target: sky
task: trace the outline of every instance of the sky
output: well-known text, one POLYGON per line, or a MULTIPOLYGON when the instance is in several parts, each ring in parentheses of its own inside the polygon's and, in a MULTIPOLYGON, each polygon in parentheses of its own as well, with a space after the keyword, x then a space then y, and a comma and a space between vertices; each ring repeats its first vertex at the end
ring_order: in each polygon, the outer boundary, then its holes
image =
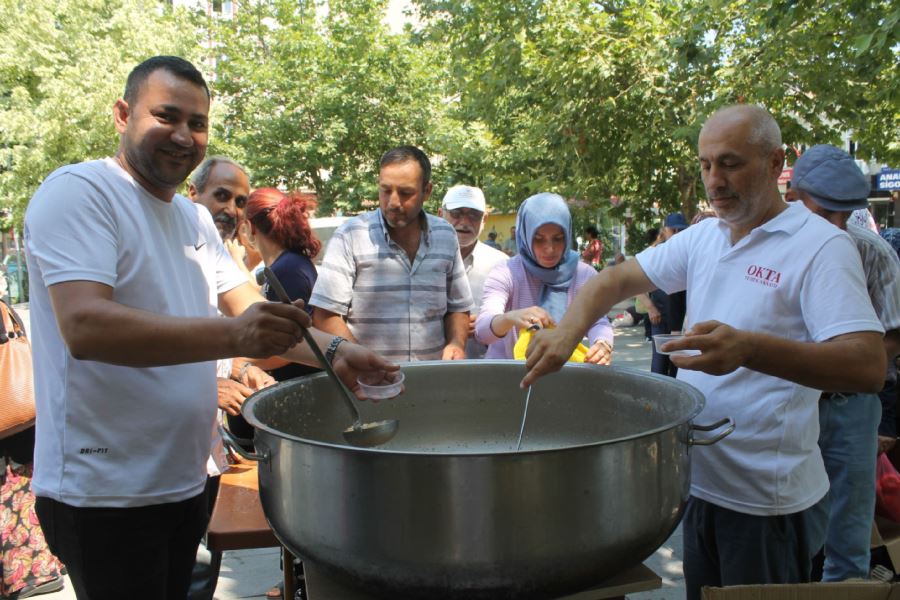
POLYGON ((387 22, 390 27, 392 32, 396 33, 400 33, 407 18, 403 13, 410 5, 410 0, 389 0, 386 18, 387 22))

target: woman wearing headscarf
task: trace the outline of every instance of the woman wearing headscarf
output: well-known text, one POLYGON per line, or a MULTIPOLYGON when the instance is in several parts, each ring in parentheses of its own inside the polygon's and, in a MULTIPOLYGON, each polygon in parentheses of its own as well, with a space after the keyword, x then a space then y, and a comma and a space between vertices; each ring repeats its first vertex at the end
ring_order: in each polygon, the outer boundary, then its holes
MULTIPOLYGON (((591 266, 579 260, 579 254, 572 249, 571 217, 568 207, 560 195, 549 193, 541 193, 528 198, 520 205, 517 216, 516 239, 518 254, 494 267, 485 283, 480 311, 475 323, 475 335, 478 340, 489 345, 485 358, 513 358, 513 350, 521 330, 537 325, 541 327, 553 326, 559 322, 577 292, 596 272, 591 266)), ((590 346, 584 361, 598 364, 609 364, 612 352, 613 330, 605 315, 588 330, 590 346)))

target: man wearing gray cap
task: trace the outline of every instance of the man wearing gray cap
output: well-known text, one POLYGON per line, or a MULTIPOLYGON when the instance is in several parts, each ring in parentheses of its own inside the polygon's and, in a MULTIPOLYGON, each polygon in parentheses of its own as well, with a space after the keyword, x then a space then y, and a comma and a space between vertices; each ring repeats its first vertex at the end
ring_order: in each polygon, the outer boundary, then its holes
MULTIPOLYGON (((869 544, 875 501, 875 459, 877 451, 877 434, 881 411, 881 401, 876 394, 824 392, 819 403, 820 431, 819 443, 830 481, 830 500, 823 580, 832 581, 868 577, 870 558, 869 544)), ((831 145, 817 145, 806 151, 795 164, 791 186, 795 195, 808 209, 849 234, 860 253, 869 295, 877 315, 885 330, 884 345, 889 358, 886 382, 897 378, 892 359, 900 349, 900 261, 890 245, 877 234, 848 223, 851 212, 867 207, 870 185, 849 154, 831 145)))
POLYGON ((474 325, 481 303, 481 299, 484 282, 495 265, 508 260, 508 256, 503 252, 479 240, 487 215, 485 198, 481 188, 463 185, 459 185, 449 188, 444 197, 438 215, 447 220, 456 232, 459 241, 460 251, 471 290, 475 308, 469 315, 468 338, 466 344, 466 359, 482 359, 488 346, 477 341, 474 336, 474 325))

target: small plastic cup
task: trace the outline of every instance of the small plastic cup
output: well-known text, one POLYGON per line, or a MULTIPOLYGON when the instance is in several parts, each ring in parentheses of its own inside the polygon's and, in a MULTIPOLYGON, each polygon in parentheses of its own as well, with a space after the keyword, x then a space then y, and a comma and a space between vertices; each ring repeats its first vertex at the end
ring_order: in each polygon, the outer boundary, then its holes
POLYGON ((702 354, 700 350, 692 349, 685 349, 670 351, 664 351, 660 349, 662 345, 668 342, 682 339, 685 335, 677 334, 657 334, 652 336, 657 353, 665 355, 678 356, 694 356, 702 354))
POLYGON ((405 376, 402 370, 393 373, 389 373, 385 375, 379 374, 365 374, 358 377, 358 382, 360 389, 367 399, 377 400, 393 398, 401 393, 405 376))

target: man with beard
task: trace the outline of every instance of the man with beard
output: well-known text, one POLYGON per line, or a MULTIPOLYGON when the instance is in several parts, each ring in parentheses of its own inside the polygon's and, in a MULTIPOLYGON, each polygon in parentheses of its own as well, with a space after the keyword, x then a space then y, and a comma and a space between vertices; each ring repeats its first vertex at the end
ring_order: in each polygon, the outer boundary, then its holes
POLYGON ((430 162, 424 152, 412 146, 402 146, 386 152, 381 158, 379 177, 379 208, 346 221, 335 232, 329 242, 310 301, 314 308, 313 321, 317 328, 354 340, 395 360, 463 359, 473 303, 455 231, 445 220, 424 213, 423 206, 432 191, 430 162))
POLYGON ((884 331, 870 303, 858 253, 850 237, 796 203, 787 205, 781 197, 776 183, 785 159, 780 130, 771 115, 759 106, 738 105, 719 110, 704 123, 699 136, 699 159, 704 187, 718 218, 705 220, 631 260, 600 272, 581 289, 556 329, 539 331, 527 353, 525 387, 542 375, 560 369, 591 323, 621 300, 657 287, 671 293, 687 289, 687 321, 691 326, 685 338, 661 345, 664 351, 692 349, 700 354, 673 357, 680 379, 703 392, 707 402, 696 420, 713 423, 728 416, 737 424, 732 434, 713 445, 693 447, 690 494, 683 519, 685 576, 688 600, 699 600, 702 586, 806 582, 811 578, 812 559, 824 542, 827 513, 823 500, 830 486, 818 444, 820 391, 878 392, 885 372, 884 331))
POLYGON ((508 260, 508 256, 500 250, 478 240, 483 229, 487 214, 485 198, 481 189, 472 186, 458 185, 450 188, 445 195, 438 215, 447 220, 457 233, 460 249, 475 307, 469 317, 469 337, 466 344, 466 358, 473 359, 483 358, 488 346, 479 342, 474 337, 475 320, 480 306, 483 287, 489 273, 497 263, 508 260))
POLYGON ((249 180, 245 169, 233 160, 223 156, 214 156, 206 159, 193 173, 189 187, 188 194, 191 200, 204 206, 208 209, 223 241, 227 241, 234 238, 238 221, 250 192, 249 180))
MULTIPOLYGON (((192 174, 188 192, 189 199, 209 210, 223 243, 228 247, 230 242, 236 243, 237 224, 240 220, 250 192, 249 179, 245 169, 233 160, 223 156, 214 156, 206 159, 192 174)), ((258 389, 276 383, 272 377, 246 360, 228 358, 217 361, 217 386, 218 408, 233 418, 238 418, 243 401, 258 389)), ((189 600, 212 599, 220 570, 222 551, 208 550, 201 543, 192 577, 189 600)), ((223 442, 218 432, 218 425, 222 419, 217 419, 213 429, 213 444, 207 467, 208 476, 207 487, 208 513, 212 514, 215 504, 221 475, 225 472, 227 464, 223 442)))
MULTIPOLYGON (((232 356, 266 357, 278 354, 292 361, 316 364, 316 358, 301 339, 310 319, 301 306, 264 301, 229 258, 208 212, 175 192, 191 171, 204 159, 208 138, 209 89, 194 65, 178 57, 157 56, 140 63, 128 76, 123 97, 115 102, 112 116, 121 141, 114 157, 60 167, 46 178, 30 202, 25 217, 25 240, 31 287, 30 301, 37 415, 34 480, 35 508, 51 551, 66 564, 78 600, 168 600, 185 598, 197 547, 208 520, 204 489, 216 403, 215 360, 232 356)), ((334 336, 310 330, 319 345, 326 348, 336 371, 353 389, 359 372, 375 373, 398 369, 373 353, 334 336)))

